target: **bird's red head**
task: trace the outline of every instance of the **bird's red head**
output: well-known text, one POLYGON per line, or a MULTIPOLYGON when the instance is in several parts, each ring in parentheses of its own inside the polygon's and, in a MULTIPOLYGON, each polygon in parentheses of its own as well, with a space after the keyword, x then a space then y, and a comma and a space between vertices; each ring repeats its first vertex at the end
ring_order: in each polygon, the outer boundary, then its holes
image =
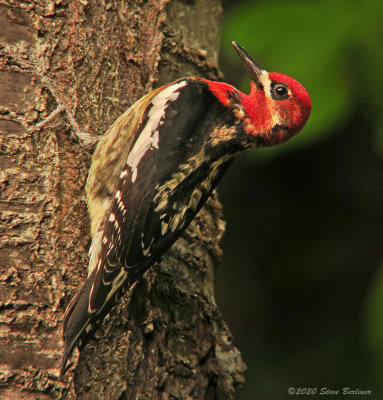
POLYGON ((283 142, 301 130, 307 121, 311 111, 311 100, 306 90, 299 82, 288 76, 276 72, 270 73, 265 70, 240 46, 233 42, 233 44, 239 55, 251 79, 251 88, 249 96, 241 93, 240 100, 242 107, 236 112, 244 114, 238 116, 242 118, 244 122, 244 127, 247 133, 258 137, 261 136, 265 145, 273 145, 283 142))

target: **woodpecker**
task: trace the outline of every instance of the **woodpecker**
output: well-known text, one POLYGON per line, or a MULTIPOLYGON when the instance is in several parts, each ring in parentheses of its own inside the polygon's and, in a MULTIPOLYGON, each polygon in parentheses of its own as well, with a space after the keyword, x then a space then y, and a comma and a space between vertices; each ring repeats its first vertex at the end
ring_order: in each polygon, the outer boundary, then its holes
POLYGON ((90 217, 92 242, 89 253, 89 273, 88 278, 68 306, 63 323, 64 349, 60 373, 63 377, 69 356, 76 345, 81 349, 103 319, 125 291, 168 250, 187 227, 204 204, 232 162, 236 154, 246 149, 276 145, 284 142, 302 129, 309 117, 311 109, 310 97, 302 85, 288 76, 263 69, 240 45, 232 42, 251 80, 249 96, 228 84, 195 77, 181 79, 152 91, 140 99, 118 118, 101 139, 95 151, 86 186, 88 209, 90 217))

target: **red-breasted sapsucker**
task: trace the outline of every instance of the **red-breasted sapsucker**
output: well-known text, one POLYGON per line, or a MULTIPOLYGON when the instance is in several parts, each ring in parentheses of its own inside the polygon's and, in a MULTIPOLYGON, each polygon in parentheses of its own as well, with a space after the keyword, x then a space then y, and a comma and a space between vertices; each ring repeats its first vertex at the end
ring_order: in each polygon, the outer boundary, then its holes
POLYGON ((302 129, 310 115, 311 103, 308 93, 300 83, 283 74, 266 72, 242 47, 232 42, 251 80, 250 94, 246 95, 229 84, 194 77, 181 79, 152 91, 132 105, 111 127, 101 139, 94 154, 86 189, 93 241, 90 250, 89 275, 86 281, 70 303, 66 312, 63 326, 65 347, 61 368, 61 375, 65 372, 67 360, 76 344, 83 345, 123 292, 128 288, 167 251, 188 226, 214 189, 231 163, 236 154, 248 148, 276 145, 285 141, 302 129))

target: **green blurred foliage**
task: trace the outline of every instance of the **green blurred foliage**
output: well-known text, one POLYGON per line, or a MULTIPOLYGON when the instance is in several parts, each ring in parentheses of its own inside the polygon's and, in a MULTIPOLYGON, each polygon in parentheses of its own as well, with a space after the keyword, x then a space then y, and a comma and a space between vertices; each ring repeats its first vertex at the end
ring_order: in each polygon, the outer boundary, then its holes
MULTIPOLYGON (((383 81, 381 77, 383 70, 383 8, 381 0, 328 0, 316 1, 300 0, 253 2, 232 2, 225 19, 222 41, 222 52, 232 65, 238 65, 236 55, 231 46, 231 41, 235 40, 247 49, 267 70, 282 72, 299 80, 309 91, 312 101, 312 114, 306 127, 300 135, 283 146, 276 148, 281 151, 316 142, 323 139, 334 131, 334 126, 339 126, 360 102, 355 96, 362 95, 371 108, 371 113, 379 116, 375 138, 376 149, 383 157, 383 120, 382 105, 383 81), (363 82, 364 92, 359 94, 355 93, 355 83, 358 79, 363 82)), ((246 92, 248 78, 244 74, 240 87, 246 92)))
POLYGON ((312 114, 304 130, 285 144, 272 148, 248 151, 236 161, 218 188, 228 226, 223 242, 224 255, 223 265, 218 274, 217 299, 233 333, 235 340, 249 368, 245 388, 236 395, 236 399, 270 400, 288 398, 287 388, 291 386, 337 389, 347 387, 373 390, 370 400, 383 398, 383 164, 383 4, 381 0, 269 0, 260 1, 233 0, 227 2, 222 35, 221 64, 226 80, 248 93, 249 81, 230 42, 234 40, 246 48, 267 70, 280 72, 294 77, 306 87, 312 100, 312 114))

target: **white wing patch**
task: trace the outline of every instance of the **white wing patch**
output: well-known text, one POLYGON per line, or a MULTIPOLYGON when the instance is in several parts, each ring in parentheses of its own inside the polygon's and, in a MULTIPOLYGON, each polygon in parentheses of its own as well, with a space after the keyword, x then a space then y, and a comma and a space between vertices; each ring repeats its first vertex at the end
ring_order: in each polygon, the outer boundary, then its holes
POLYGON ((182 87, 184 87, 187 83, 185 80, 170 86, 153 97, 152 102, 152 107, 149 112, 148 116, 148 120, 145 126, 129 154, 127 161, 127 165, 131 167, 132 175, 131 179, 133 184, 136 180, 137 176, 137 167, 143 157, 148 150, 153 148, 158 149, 159 135, 159 126, 163 124, 162 118, 164 117, 166 109, 170 102, 174 101, 178 98, 180 93, 176 91, 182 87))

